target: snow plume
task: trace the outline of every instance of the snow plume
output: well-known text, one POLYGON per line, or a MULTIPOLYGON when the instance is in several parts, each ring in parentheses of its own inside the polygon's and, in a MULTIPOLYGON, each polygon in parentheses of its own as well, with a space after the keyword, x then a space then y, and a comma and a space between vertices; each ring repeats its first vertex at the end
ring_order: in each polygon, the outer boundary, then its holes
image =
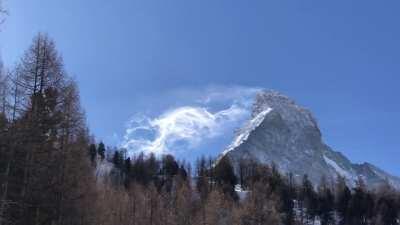
POLYGON ((178 90, 177 94, 194 98, 184 103, 192 102, 192 104, 178 106, 162 112, 158 116, 151 117, 140 114, 134 115, 128 124, 120 147, 126 148, 131 155, 140 152, 160 154, 178 154, 196 150, 197 147, 214 138, 231 133, 233 135, 233 129, 241 124, 250 114, 251 105, 254 95, 261 89, 256 88, 238 87, 206 87, 201 90, 178 90))

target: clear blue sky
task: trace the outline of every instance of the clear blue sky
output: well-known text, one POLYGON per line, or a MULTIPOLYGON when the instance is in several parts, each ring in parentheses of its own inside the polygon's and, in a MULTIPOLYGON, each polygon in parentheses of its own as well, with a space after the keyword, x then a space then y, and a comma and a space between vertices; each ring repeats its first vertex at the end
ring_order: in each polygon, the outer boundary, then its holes
POLYGON ((0 34, 0 47, 3 60, 8 66, 13 65, 30 43, 33 36, 39 31, 47 32, 56 41, 59 51, 63 54, 67 70, 78 79, 81 92, 83 105, 87 113, 90 129, 101 139, 108 139, 114 134, 123 135, 125 124, 134 114, 143 110, 150 110, 152 114, 158 114, 170 105, 178 105, 186 99, 165 96, 177 89, 197 89, 211 85, 258 87, 270 88, 283 92, 313 111, 319 122, 326 142, 336 150, 341 151, 355 162, 368 161, 400 176, 399 118, 400 112, 400 12, 400 0, 379 1, 359 0, 320 1, 316 0, 288 1, 284 0, 258 1, 174 0, 144 1, 122 0, 117 1, 71 0, 58 1, 50 0, 6 0, 6 6, 11 13, 0 34))

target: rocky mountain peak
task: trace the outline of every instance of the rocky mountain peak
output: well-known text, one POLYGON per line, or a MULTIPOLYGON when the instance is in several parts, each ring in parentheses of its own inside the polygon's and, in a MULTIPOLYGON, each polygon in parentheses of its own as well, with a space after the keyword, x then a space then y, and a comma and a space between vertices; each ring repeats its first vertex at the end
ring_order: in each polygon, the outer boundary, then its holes
POLYGON ((369 164, 365 164, 361 165, 353 164, 342 154, 333 150, 323 142, 317 122, 310 111, 296 104, 296 102, 286 96, 275 91, 261 91, 256 95, 253 106, 252 116, 245 126, 241 129, 229 147, 222 152, 221 157, 228 157, 236 170, 241 160, 246 159, 250 159, 262 164, 276 164, 279 169, 284 173, 291 173, 296 177, 300 179, 303 175, 307 174, 311 181, 318 184, 322 177, 333 180, 338 176, 344 177, 350 186, 354 185, 359 177, 363 178, 369 186, 374 187, 387 181, 394 186, 400 187, 400 179, 389 174, 369 164))
POLYGON ((296 105, 295 101, 294 101, 288 97, 276 91, 272 90, 265 90, 261 91, 256 94, 253 106, 253 116, 254 116, 263 111, 267 108, 279 108, 293 106, 291 107, 296 107, 296 105))
POLYGON ((252 117, 254 117, 266 109, 270 108, 279 113, 282 118, 291 128, 300 130, 309 129, 313 129, 319 133, 319 130, 316 119, 314 118, 312 114, 309 110, 298 105, 295 101, 284 95, 276 91, 270 90, 265 90, 259 92, 256 96, 254 102, 252 110, 252 117))

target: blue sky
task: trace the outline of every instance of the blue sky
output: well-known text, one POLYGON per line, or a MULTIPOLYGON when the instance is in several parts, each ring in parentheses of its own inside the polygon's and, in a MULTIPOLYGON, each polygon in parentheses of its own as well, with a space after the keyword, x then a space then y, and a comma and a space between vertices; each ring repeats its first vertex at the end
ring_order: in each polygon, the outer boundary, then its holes
MULTIPOLYGON (((184 106, 199 106, 198 100, 212 87, 226 90, 232 87, 241 87, 246 90, 258 87, 275 89, 291 97, 313 111, 319 122, 326 142, 336 150, 341 151, 355 162, 368 161, 400 176, 399 142, 400 112, 399 98, 400 94, 400 29, 398 29, 400 0, 376 1, 363 0, 345 1, 324 1, 310 0, 298 1, 276 0, 267 1, 181 0, 140 1, 124 0, 116 1, 74 0, 64 1, 42 0, 7 0, 5 4, 11 13, 0 34, 0 50, 6 65, 13 65, 30 43, 33 36, 40 31, 46 32, 56 41, 59 51, 63 54, 67 71, 78 79, 82 100, 92 132, 99 138, 113 143, 115 134, 120 140, 125 135, 127 123, 136 115, 145 115, 153 119, 184 106)), ((209 152, 219 152, 225 143, 208 142, 207 148, 209 152)), ((226 139, 233 132, 221 131, 226 139)), ((214 114, 222 109, 210 109, 214 114)))

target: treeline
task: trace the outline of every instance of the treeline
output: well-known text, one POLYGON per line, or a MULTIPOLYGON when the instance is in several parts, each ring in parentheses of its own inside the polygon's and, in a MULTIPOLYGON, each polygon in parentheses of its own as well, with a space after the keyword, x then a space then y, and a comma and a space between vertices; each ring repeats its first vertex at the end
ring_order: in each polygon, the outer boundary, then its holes
POLYGON ((107 201, 125 202, 124 209, 128 208, 132 209, 117 213, 114 221, 109 215, 105 218, 112 220, 111 224, 244 224, 248 225, 265 224, 302 225, 306 224, 339 225, 392 225, 399 224, 400 202, 400 194, 388 184, 374 190, 367 189, 361 178, 353 188, 347 186, 344 178, 340 177, 335 181, 329 181, 323 178, 319 186, 315 187, 305 175, 301 182, 297 182, 291 174, 283 175, 279 173, 275 166, 270 166, 259 165, 255 162, 243 161, 237 169, 239 177, 235 176, 234 169, 226 157, 216 161, 210 158, 202 158, 197 160, 196 167, 193 172, 190 166, 177 162, 172 156, 168 155, 158 159, 152 155, 146 157, 142 154, 132 158, 124 158, 125 153, 116 151, 109 160, 114 166, 115 170, 112 177, 119 178, 111 182, 110 188, 114 190, 112 196, 119 196, 118 200, 109 196, 107 201))
POLYGON ((259 165, 256 163, 243 160, 239 165, 239 175, 242 186, 252 188, 253 184, 260 182, 271 187, 278 194, 280 201, 280 210, 283 215, 284 224, 315 224, 317 221, 323 225, 337 224, 342 225, 389 225, 400 224, 400 193, 387 183, 375 189, 367 188, 361 176, 352 188, 347 185, 345 178, 339 176, 336 180, 332 181, 322 177, 318 186, 313 185, 305 174, 300 181, 294 179, 292 174, 280 175, 273 164, 271 168, 259 165))
MULTIPOLYGON (((104 207, 103 213, 97 214, 98 224, 109 224, 162 225, 184 225, 197 224, 201 225, 238 224, 253 224, 252 219, 253 212, 258 213, 261 220, 257 224, 280 224, 281 219, 276 204, 278 198, 263 191, 260 185, 260 192, 249 193, 245 201, 241 201, 235 189, 237 180, 229 161, 222 161, 214 166, 215 161, 211 159, 201 159, 193 172, 190 164, 178 161, 171 155, 157 157, 151 154, 147 156, 140 154, 131 158, 125 156, 124 151, 115 151, 110 155, 103 158, 99 155, 95 155, 96 146, 92 145, 90 152, 94 155, 92 163, 99 169, 106 164, 112 164, 113 168, 108 175, 103 175, 97 179, 102 180, 103 192, 97 203, 104 207), (264 208, 256 212, 254 208, 258 202, 264 204, 264 208), (193 174, 203 174, 202 178, 193 176, 193 174)), ((96 149, 102 148, 100 143, 96 149)))

